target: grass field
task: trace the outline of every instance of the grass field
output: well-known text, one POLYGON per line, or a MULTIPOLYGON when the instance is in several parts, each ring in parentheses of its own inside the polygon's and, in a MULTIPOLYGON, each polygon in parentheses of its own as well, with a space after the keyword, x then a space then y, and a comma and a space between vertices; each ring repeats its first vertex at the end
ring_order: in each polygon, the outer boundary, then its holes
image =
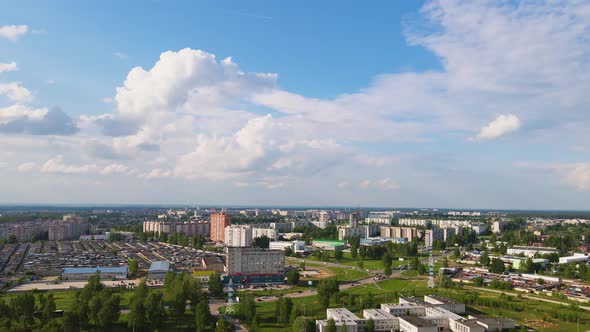
POLYGON ((339 267, 327 266, 319 262, 315 263, 306 262, 306 267, 309 267, 319 269, 323 269, 331 272, 336 277, 338 281, 355 281, 369 277, 369 273, 364 270, 358 269, 353 269, 343 268, 339 267))
MULTIPOLYGON (((361 260, 359 255, 357 258, 353 258, 349 252, 344 252, 343 257, 340 261, 336 261, 333 257, 335 255, 331 252, 332 257, 329 262, 336 263, 349 266, 358 267, 358 262, 361 260)), ((381 259, 365 259, 363 262, 363 269, 376 270, 383 270, 383 265, 381 259)), ((402 265, 408 264, 408 260, 400 261, 396 258, 393 262, 391 267, 396 268, 402 265)), ((311 256, 307 260, 319 261, 315 257, 311 256)))

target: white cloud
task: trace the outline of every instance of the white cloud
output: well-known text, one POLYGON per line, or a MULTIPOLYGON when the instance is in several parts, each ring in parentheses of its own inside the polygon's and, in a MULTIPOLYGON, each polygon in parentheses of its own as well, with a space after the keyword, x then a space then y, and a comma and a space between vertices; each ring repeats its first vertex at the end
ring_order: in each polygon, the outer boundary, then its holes
POLYGON ((17 71, 18 69, 16 62, 11 62, 9 63, 0 63, 0 73, 4 72, 17 71))
POLYGON ((400 186, 394 181, 390 178, 386 177, 381 179, 373 180, 369 180, 369 179, 361 181, 359 185, 360 189, 371 190, 391 191, 400 189, 400 186))
POLYGON ((71 135, 78 132, 78 128, 71 117, 58 108, 46 109, 47 108, 36 109, 32 109, 20 104, 16 104, 5 108, 0 108, 0 133, 22 134, 43 135, 71 135))
POLYGON ((5 38, 10 40, 15 41, 21 36, 27 33, 28 31, 28 26, 24 25, 8 25, 6 26, 0 26, 0 38, 5 38))
POLYGON ((24 173, 29 172, 35 169, 36 165, 35 163, 31 162, 26 162, 21 164, 17 167, 17 171, 19 172, 23 172, 24 173))
POLYGON ((32 95, 30 91, 17 82, 12 82, 10 83, 0 83, 0 95, 6 95, 11 101, 18 102, 27 102, 32 99, 32 95))
POLYGON ((510 133, 514 132, 520 128, 521 124, 520 120, 516 116, 512 114, 506 115, 500 115, 486 126, 482 127, 476 139, 481 140, 490 140, 495 139, 510 133))
POLYGON ((113 103, 113 98, 109 97, 104 97, 106 98, 102 98, 101 101, 106 104, 110 104, 113 103))
POLYGON ((54 85, 56 82, 56 81, 52 79, 49 79, 45 82, 50 85, 54 85))
POLYGON ((141 174, 138 177, 149 180, 154 179, 171 177, 173 174, 171 170, 168 170, 157 168, 141 174))
POLYGON ((575 187, 581 191, 585 191, 590 189, 590 163, 576 163, 578 164, 571 165, 567 171, 564 177, 564 182, 575 187))

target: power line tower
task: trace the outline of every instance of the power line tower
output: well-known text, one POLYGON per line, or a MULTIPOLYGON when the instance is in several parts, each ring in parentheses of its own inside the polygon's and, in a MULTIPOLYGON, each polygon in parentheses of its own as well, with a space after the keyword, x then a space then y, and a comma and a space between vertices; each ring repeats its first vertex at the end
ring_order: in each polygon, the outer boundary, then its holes
POLYGON ((433 252, 430 252, 429 261, 429 273, 428 288, 435 288, 434 271, 434 259, 432 253, 433 252))

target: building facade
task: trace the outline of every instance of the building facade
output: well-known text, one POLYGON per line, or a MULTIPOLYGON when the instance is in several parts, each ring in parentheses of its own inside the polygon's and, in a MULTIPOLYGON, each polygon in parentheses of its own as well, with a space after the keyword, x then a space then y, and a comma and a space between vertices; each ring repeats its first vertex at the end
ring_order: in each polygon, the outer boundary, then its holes
POLYGON ((230 225, 225 228, 224 243, 229 247, 251 247, 253 238, 252 233, 252 227, 248 225, 230 225))
POLYGON ((216 213, 211 215, 210 237, 212 241, 217 242, 224 242, 225 234, 225 228, 231 224, 231 216, 224 213, 216 213))

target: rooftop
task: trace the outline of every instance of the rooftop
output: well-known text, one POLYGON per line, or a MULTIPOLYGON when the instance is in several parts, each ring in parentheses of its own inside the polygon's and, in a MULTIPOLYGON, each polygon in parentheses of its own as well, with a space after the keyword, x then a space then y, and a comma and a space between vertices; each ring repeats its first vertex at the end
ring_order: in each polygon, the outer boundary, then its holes
POLYGON ((170 263, 166 261, 153 261, 149 269, 150 272, 157 271, 169 271, 170 267, 170 263))
POLYGON ((63 269, 63 273, 70 274, 96 273, 98 271, 105 273, 124 273, 126 274, 128 270, 127 266, 115 267, 99 267, 101 266, 93 268, 94 267, 81 267, 65 268, 63 269))
POLYGON ((416 327, 435 327, 437 326, 429 321, 428 321, 417 316, 401 316, 398 318, 402 319, 416 327))

